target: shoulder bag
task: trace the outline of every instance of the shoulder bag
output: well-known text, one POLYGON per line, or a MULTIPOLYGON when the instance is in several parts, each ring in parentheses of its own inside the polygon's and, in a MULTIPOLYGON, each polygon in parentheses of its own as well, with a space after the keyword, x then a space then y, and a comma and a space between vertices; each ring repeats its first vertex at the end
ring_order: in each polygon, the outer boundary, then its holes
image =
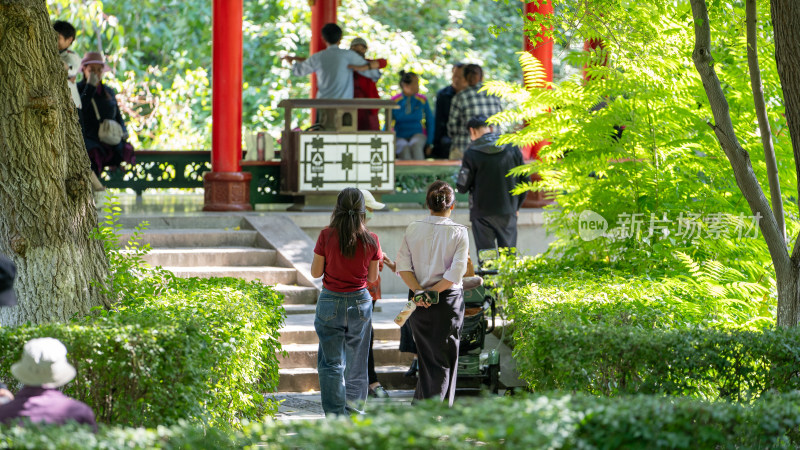
POLYGON ((98 133, 98 137, 101 142, 108 145, 115 146, 121 142, 124 134, 122 126, 114 120, 110 119, 101 119, 99 112, 93 97, 91 101, 98 121, 100 123, 98 133))

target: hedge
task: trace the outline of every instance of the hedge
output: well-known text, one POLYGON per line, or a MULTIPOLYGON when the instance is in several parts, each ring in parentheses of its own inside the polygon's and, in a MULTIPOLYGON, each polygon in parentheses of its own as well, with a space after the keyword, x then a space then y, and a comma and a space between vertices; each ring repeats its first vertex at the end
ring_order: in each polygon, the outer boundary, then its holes
POLYGON ((531 388, 537 391, 557 389, 608 395, 643 393, 656 393, 748 402, 772 390, 784 392, 800 389, 800 329, 754 331, 697 329, 691 330, 669 330, 591 325, 518 329, 514 353, 520 372, 531 388))
POLYGON ((451 410, 438 403, 424 403, 414 406, 392 405, 373 415, 317 421, 278 422, 274 421, 245 424, 242 430, 206 429, 186 423, 149 430, 104 426, 96 436, 86 428, 73 425, 62 428, 35 426, 0 429, 0 447, 24 449, 125 449, 134 448, 201 449, 246 448, 282 449, 309 448, 333 449, 426 448, 446 449, 485 448, 490 449, 585 448, 589 449, 714 448, 796 448, 800 443, 800 398, 797 394, 766 397, 749 406, 724 402, 709 402, 694 399, 644 396, 609 398, 578 395, 551 394, 547 396, 505 397, 480 399, 460 398, 451 410))
POLYGON ((117 305, 117 311, 98 311, 95 315, 71 322, 0 329, 0 378, 14 388, 17 383, 10 374, 10 366, 19 359, 23 343, 32 338, 48 336, 60 339, 68 349, 68 358, 76 367, 78 376, 64 388, 65 393, 89 404, 101 423, 152 427, 175 424, 183 419, 210 424, 234 424, 243 419, 260 420, 277 410, 274 402, 264 399, 263 393, 277 390, 278 364, 276 353, 280 348, 277 338, 285 313, 281 305, 282 295, 262 284, 234 279, 179 279, 167 273, 154 271, 154 279, 142 281, 163 285, 159 295, 129 298, 117 305))

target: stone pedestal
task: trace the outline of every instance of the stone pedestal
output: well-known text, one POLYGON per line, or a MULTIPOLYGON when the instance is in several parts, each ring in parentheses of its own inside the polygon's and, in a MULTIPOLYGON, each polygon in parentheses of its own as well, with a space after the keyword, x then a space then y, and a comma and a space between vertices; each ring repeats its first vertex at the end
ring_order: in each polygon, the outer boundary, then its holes
POLYGON ((252 207, 250 203, 250 182, 253 174, 246 172, 209 172, 204 175, 204 181, 205 197, 203 211, 251 211, 252 207))

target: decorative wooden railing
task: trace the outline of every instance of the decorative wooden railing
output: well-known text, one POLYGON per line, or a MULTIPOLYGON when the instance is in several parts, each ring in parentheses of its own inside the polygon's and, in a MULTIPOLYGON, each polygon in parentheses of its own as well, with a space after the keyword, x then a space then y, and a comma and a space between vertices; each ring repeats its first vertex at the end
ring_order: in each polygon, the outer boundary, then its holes
MULTIPOLYGON (((175 151, 159 150, 136 151, 136 161, 134 165, 103 173, 101 178, 104 185, 110 188, 133 189, 139 197, 146 189, 193 188, 203 188, 203 173, 210 170, 210 151, 200 150, 175 151)), ((395 193, 382 195, 382 201, 389 203, 416 203, 423 204, 427 186, 436 179, 446 180, 454 186, 460 165, 459 161, 437 160, 433 161, 395 161, 395 193)), ((293 197, 280 194, 280 160, 273 161, 241 161, 242 170, 252 173, 250 192, 251 204, 269 203, 292 203, 293 197)), ((458 194, 458 201, 466 201, 466 196, 458 194)))

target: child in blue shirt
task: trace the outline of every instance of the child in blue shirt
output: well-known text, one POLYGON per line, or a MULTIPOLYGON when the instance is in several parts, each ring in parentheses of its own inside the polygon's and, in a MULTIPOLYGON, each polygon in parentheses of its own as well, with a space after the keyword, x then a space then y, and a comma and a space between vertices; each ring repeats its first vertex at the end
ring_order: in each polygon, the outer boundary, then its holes
POLYGON ((427 98, 419 93, 419 77, 415 73, 401 71, 400 87, 402 92, 392 98, 401 107, 393 111, 393 126, 396 136, 396 154, 398 159, 413 160, 423 160, 432 148, 434 133, 434 118, 427 98))

